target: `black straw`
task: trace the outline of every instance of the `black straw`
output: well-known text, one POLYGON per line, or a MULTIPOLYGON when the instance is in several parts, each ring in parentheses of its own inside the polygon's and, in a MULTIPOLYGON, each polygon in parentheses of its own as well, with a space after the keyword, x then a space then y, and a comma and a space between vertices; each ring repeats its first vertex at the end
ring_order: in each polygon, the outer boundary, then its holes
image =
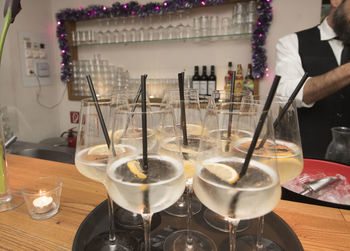
POLYGON ((242 169, 239 175, 241 179, 245 174, 249 165, 251 158, 261 132, 269 110, 276 92, 281 76, 276 75, 274 79, 273 83, 271 87, 267 98, 258 122, 258 124, 254 134, 249 148, 243 164, 242 169))
MULTIPOLYGON (((278 116, 275 120, 273 124, 273 128, 276 129, 279 123, 293 102, 295 98, 301 89, 305 82, 308 77, 308 73, 306 71, 305 73, 299 82, 297 86, 291 95, 287 102, 282 109, 278 116)), ((265 143, 267 139, 266 136, 261 140, 261 141, 257 149, 262 148, 265 143)))
POLYGON ((146 171, 148 170, 148 162, 147 143, 147 123, 146 104, 146 81, 147 75, 143 75, 141 76, 141 80, 142 100, 142 136, 143 156, 143 170, 146 171))
POLYGON ((86 77, 88 82, 91 94, 94 101, 94 102, 99 119, 100 123, 108 148, 110 147, 110 140, 105 122, 99 105, 95 90, 93 85, 92 80, 90 75, 87 75, 86 77))
POLYGON ((228 125, 227 134, 227 138, 230 139, 231 135, 231 131, 232 117, 232 113, 234 106, 233 101, 234 103, 234 88, 236 75, 236 71, 233 71, 232 80, 230 91, 230 96, 229 115, 228 125))
MULTIPOLYGON (((138 101, 141 94, 142 88, 142 84, 140 84, 140 85, 137 92, 135 97, 133 101, 134 105, 132 109, 132 113, 133 112, 136 110, 137 104, 138 101)), ((147 75, 146 76, 147 78, 147 75)))
POLYGON ((183 135, 183 145, 188 145, 187 131, 186 118, 185 106, 184 99, 184 72, 182 72, 178 74, 178 83, 179 87, 180 103, 181 114, 180 118, 181 120, 181 124, 183 135))
POLYGON ((274 122, 273 127, 274 125, 274 130, 278 125, 278 124, 286 112, 293 102, 295 98, 301 89, 305 82, 308 77, 308 73, 306 71, 305 73, 295 89, 291 95, 287 102, 282 109, 278 116, 274 122))

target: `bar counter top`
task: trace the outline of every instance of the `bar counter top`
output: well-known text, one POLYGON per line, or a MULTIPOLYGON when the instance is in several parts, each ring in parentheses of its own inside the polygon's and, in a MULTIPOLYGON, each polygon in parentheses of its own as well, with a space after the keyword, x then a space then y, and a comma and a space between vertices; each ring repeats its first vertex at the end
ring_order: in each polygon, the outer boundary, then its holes
MULTIPOLYGON (((45 220, 35 220, 30 217, 24 204, 12 210, 0 213, 0 250, 71 250, 76 232, 84 218, 99 204, 106 199, 106 191, 102 184, 92 181, 80 174, 73 165, 15 155, 7 154, 9 180, 12 190, 19 190, 25 184, 36 177, 54 175, 60 177, 63 182, 60 210, 55 216, 45 220)), ((303 246, 305 251, 331 251, 350 250, 350 210, 345 210, 312 205, 281 200, 274 212, 280 216, 296 233, 303 246)))

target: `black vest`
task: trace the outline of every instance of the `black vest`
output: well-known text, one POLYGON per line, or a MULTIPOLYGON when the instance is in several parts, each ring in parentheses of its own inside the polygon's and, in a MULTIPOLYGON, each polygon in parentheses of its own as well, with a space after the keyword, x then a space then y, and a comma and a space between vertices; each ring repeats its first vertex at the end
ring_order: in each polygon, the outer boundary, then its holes
MULTIPOLYGON (((330 96, 316 102, 312 108, 299 108, 298 111, 300 130, 304 157, 309 158, 324 159, 327 148, 332 139, 331 128, 337 126, 343 126, 350 127, 350 86, 348 86, 330 96)), ((299 53, 304 71, 308 73, 310 77, 321 75, 339 66, 328 41, 320 41, 320 33, 319 28, 315 27, 302 31, 296 33, 299 41, 299 53)))

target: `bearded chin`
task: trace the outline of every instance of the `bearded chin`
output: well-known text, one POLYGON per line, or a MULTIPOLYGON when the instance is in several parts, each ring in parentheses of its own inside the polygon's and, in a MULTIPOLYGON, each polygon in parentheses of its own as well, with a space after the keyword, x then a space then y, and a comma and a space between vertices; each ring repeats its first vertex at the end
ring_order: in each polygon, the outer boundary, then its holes
POLYGON ((348 21, 345 14, 343 11, 337 10, 334 15, 333 18, 332 23, 333 21, 334 30, 336 34, 339 38, 344 44, 350 45, 350 24, 349 19, 348 21))

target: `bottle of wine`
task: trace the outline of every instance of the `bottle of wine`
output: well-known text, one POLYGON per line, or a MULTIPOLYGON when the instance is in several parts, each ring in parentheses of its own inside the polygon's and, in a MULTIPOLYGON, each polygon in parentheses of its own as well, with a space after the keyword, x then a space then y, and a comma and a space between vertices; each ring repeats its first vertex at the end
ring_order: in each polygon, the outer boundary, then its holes
POLYGON ((253 94, 254 92, 254 79, 252 73, 252 64, 248 64, 247 71, 244 81, 244 90, 249 94, 253 94))
POLYGON ((216 82, 215 67, 214 65, 211 65, 211 69, 210 74, 208 78, 208 82, 207 93, 208 91, 207 95, 212 95, 213 91, 217 90, 216 89, 216 84, 217 84, 216 82))
POLYGON ((195 66, 194 69, 194 74, 192 78, 192 89, 194 89, 198 91, 199 93, 200 79, 199 70, 199 66, 195 66))
POLYGON ((234 90, 235 96, 240 96, 243 89, 243 73, 242 66, 241 64, 237 64, 236 76, 234 86, 234 90))
POLYGON ((228 71, 226 75, 225 76, 225 84, 224 89, 228 91, 230 91, 232 83, 233 74, 232 67, 232 62, 229 62, 228 65, 228 71))
POLYGON ((206 96, 208 93, 207 87, 208 85, 208 81, 207 68, 208 67, 204 66, 202 68, 202 74, 200 78, 199 93, 200 96, 206 96))

